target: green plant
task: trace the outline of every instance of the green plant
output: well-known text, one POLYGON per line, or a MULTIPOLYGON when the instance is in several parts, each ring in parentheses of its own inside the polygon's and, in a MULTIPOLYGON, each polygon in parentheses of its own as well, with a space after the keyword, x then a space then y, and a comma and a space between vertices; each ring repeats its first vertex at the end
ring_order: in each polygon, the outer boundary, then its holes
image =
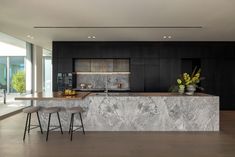
POLYGON ((187 86, 192 85, 196 88, 201 89, 199 90, 204 90, 203 88, 198 86, 198 85, 201 81, 205 79, 204 77, 201 77, 201 69, 196 67, 195 67, 191 75, 187 73, 183 73, 177 80, 177 85, 173 85, 169 90, 173 92, 179 91, 180 90, 184 90, 187 86))
POLYGON ((25 72, 23 71, 18 71, 13 75, 12 80, 12 87, 18 92, 22 94, 25 90, 25 85, 26 87, 25 82, 25 72))

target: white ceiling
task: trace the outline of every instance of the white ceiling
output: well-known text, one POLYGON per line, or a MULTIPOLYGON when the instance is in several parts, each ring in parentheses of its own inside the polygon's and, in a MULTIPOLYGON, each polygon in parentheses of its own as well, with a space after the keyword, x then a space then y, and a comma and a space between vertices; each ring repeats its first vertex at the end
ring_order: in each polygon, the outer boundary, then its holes
POLYGON ((54 41, 235 41, 235 0, 13 0, 0 0, 0 31, 16 37, 33 43, 46 48, 51 49, 51 42, 54 41), (171 27, 178 26, 202 26, 202 29, 156 28, 81 28, 63 29, 65 28, 36 29, 34 26, 58 26, 56 27, 67 26, 75 27, 84 26, 92 27, 101 26, 152 26, 167 26, 171 27), (97 36, 95 39, 87 39, 91 35, 97 36), (170 39, 163 39, 164 35, 173 37, 170 39), (27 38, 27 35, 32 35, 34 39, 27 38))

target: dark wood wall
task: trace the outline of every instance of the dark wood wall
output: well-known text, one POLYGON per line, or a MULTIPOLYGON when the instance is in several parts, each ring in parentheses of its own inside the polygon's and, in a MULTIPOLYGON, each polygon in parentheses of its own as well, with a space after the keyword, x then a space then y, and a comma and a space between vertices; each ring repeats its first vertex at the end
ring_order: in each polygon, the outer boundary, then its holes
POLYGON ((201 84, 205 89, 206 93, 212 94, 220 96, 221 105, 221 109, 235 109, 235 42, 59 42, 55 41, 53 44, 53 90, 57 91, 56 77, 58 72, 73 72, 73 58, 130 58, 131 65, 130 66, 131 73, 130 80, 130 86, 132 91, 158 91, 156 92, 164 91, 168 91, 169 87, 176 82, 176 79, 184 70, 182 66, 184 61, 196 60, 199 61, 202 68, 202 73, 206 78, 201 84))

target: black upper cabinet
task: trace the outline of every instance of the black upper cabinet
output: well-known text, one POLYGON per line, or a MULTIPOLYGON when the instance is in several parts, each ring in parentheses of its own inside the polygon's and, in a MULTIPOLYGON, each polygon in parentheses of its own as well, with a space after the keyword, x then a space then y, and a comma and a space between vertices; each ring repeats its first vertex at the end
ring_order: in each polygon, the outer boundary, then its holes
POLYGON ((131 64, 130 71, 131 71, 130 78, 130 87, 131 91, 144 91, 144 65, 138 64, 131 64))
POLYGON ((163 58, 165 59, 160 59, 160 83, 159 85, 160 91, 168 91, 171 86, 175 84, 176 84, 176 80, 179 76, 181 72, 180 65, 180 60, 172 58, 163 58))
POLYGON ((160 72, 160 66, 158 65, 145 64, 144 69, 144 90, 147 92, 153 92, 160 91, 160 76, 159 78, 160 72))

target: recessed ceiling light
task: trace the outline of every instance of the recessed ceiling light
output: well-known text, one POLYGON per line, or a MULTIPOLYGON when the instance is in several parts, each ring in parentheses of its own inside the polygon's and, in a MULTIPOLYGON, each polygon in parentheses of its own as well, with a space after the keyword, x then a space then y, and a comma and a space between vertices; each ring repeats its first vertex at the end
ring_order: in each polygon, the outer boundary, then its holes
POLYGON ((166 37, 168 36, 163 36, 164 39, 168 38, 166 37))
POLYGON ((171 37, 173 36, 168 36, 169 39, 173 38, 171 37))
POLYGON ((97 37, 95 36, 88 36, 89 39, 92 39, 90 38, 94 39, 97 37))
POLYGON ((34 39, 34 37, 30 35, 27 35, 28 38, 33 39, 34 39))

